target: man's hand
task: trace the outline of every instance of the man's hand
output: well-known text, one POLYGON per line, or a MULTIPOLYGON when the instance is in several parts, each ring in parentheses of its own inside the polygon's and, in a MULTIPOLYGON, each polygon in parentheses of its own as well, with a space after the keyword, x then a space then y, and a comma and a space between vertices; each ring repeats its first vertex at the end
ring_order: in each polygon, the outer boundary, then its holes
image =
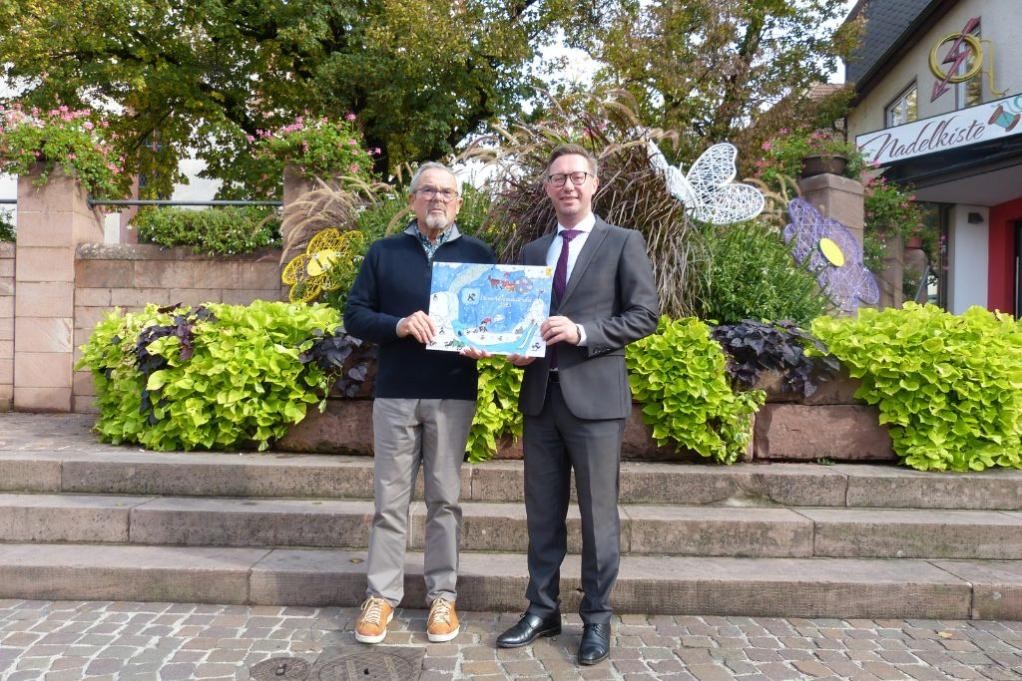
POLYGON ((491 357, 491 353, 481 349, 468 346, 459 350, 459 354, 475 360, 491 357))
POLYGON ((515 354, 511 354, 507 356, 507 361, 518 367, 524 367, 532 363, 535 359, 535 357, 524 356, 515 354))
POLYGON ((560 342, 565 342, 576 346, 580 341, 577 325, 568 318, 563 316, 553 316, 544 321, 540 328, 542 336, 548 345, 560 342))
POLYGON ((437 330, 434 321, 424 312, 420 310, 402 319, 397 328, 397 333, 399 337, 405 337, 410 335, 415 338, 418 342, 425 344, 431 341, 436 334, 437 330))

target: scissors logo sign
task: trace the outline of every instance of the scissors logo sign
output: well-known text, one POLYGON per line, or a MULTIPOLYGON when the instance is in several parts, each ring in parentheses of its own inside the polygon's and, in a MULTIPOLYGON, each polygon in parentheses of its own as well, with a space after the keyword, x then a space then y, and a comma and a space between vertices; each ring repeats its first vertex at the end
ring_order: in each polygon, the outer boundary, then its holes
MULTIPOLYGON (((935 44, 929 53, 929 63, 931 71, 938 80, 934 82, 931 102, 937 99, 950 89, 950 84, 963 83, 973 78, 981 71, 983 62, 983 52, 982 41, 971 33, 980 25, 980 17, 972 17, 960 32, 947 34, 935 44), (939 57, 939 49, 950 41, 951 45, 943 59, 939 57)), ((997 96, 1003 95, 1004 91, 999 92, 994 88, 993 69, 992 64, 988 72, 991 92, 997 96)))

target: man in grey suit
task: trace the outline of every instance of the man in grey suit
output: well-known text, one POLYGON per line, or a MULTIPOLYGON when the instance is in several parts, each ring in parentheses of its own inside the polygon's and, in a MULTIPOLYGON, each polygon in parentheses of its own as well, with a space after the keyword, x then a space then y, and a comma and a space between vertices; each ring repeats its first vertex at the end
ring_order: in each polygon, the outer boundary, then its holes
POLYGON ((509 648, 529 645, 539 637, 558 635, 562 629, 559 602, 560 567, 566 552, 566 520, 571 472, 574 468, 582 529, 582 582, 584 593, 579 613, 585 625, 577 659, 582 664, 595 664, 608 657, 610 645, 611 593, 618 573, 619 557, 618 477, 622 434, 631 404, 625 361, 625 346, 656 331, 658 303, 652 269, 641 233, 607 224, 592 213, 592 198, 598 186, 596 158, 587 150, 575 145, 563 145, 552 151, 544 180, 546 192, 556 211, 558 230, 524 246, 521 261, 527 265, 547 265, 555 268, 551 315, 540 328, 548 347, 546 358, 508 357, 515 365, 526 367, 519 403, 524 415, 525 493, 529 539, 528 560, 530 579, 526 595, 531 604, 519 622, 498 637, 497 646, 509 648))

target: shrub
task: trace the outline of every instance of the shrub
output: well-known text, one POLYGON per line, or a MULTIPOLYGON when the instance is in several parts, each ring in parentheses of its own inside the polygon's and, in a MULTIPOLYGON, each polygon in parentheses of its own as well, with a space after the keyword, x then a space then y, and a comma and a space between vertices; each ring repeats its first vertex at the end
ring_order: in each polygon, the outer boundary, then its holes
POLYGON ((720 324, 734 324, 746 319, 794 320, 798 324, 806 324, 829 309, 830 303, 820 291, 815 276, 793 259, 789 245, 785 244, 777 232, 760 222, 749 222, 717 228, 709 225, 703 229, 704 261, 692 265, 699 272, 695 311, 699 317, 720 324))
POLYGON ((229 206, 198 210, 176 208, 143 208, 132 221, 138 232, 140 241, 157 244, 165 247, 188 246, 198 253, 229 255, 250 252, 260 248, 280 245, 279 218, 277 211, 265 208, 250 206, 240 207, 229 206))
POLYGON ((729 357, 727 371, 737 389, 746 390, 753 388, 766 370, 780 373, 782 391, 808 397, 815 393, 821 381, 834 375, 839 368, 838 361, 828 354, 823 344, 793 323, 786 321, 764 323, 753 320, 744 320, 737 324, 722 325, 713 329, 712 336, 722 347, 729 357), (806 349, 814 351, 814 355, 807 355, 806 349))
POLYGON ((347 184, 363 186, 372 178, 373 155, 381 153, 378 148, 371 152, 365 149, 363 137, 356 127, 354 114, 349 114, 340 120, 299 116, 292 122, 276 130, 261 130, 249 137, 250 153, 237 158, 226 171, 226 182, 219 193, 225 196, 245 196, 251 198, 279 199, 285 166, 293 166, 310 179, 318 178, 328 182, 336 178, 347 184))
POLYGON ((888 424, 895 452, 908 465, 919 470, 981 470, 995 466, 1022 468, 1022 327, 1009 315, 993 313, 975 306, 962 315, 951 315, 935 306, 906 303, 903 309, 861 309, 858 319, 822 317, 813 322, 812 330, 861 384, 855 396, 879 407, 881 424, 888 424))
POLYGON ((694 451, 701 456, 726 464, 733 463, 744 454, 749 442, 752 416, 765 399, 763 391, 734 392, 728 382, 726 371, 727 360, 721 347, 711 339, 709 327, 695 318, 672 320, 662 316, 656 333, 628 346, 627 355, 632 391, 637 402, 641 403, 644 421, 652 428, 652 437, 660 447, 668 444, 694 451))
POLYGON ((911 187, 890 183, 881 176, 866 179, 864 186, 864 198, 865 224, 863 244, 864 248, 864 260, 867 267, 873 271, 878 272, 884 269, 884 257, 886 253, 886 241, 893 237, 907 237, 919 233, 923 229, 924 213, 922 207, 915 202, 911 187))
POLYGON ((508 436, 515 438, 521 436, 523 425, 523 417, 517 405, 519 392, 522 382, 523 372, 502 358, 483 359, 478 362, 479 380, 477 399, 477 407, 467 443, 468 461, 475 463, 489 460, 497 450, 499 439, 508 436))
POLYGON ((12 242, 16 241, 16 228, 14 222, 12 211, 0 209, 0 242, 12 242))
POLYGON ((45 112, 34 109, 26 112, 17 104, 7 110, 0 105, 0 172, 21 175, 27 174, 40 164, 39 184, 45 184, 54 168, 59 166, 70 176, 76 177, 91 195, 104 198, 118 198, 127 195, 131 177, 122 169, 123 162, 112 146, 106 120, 96 112, 87 109, 73 110, 65 106, 45 112))
POLYGON ((75 368, 88 368, 94 375, 99 413, 96 428, 102 440, 116 444, 137 443, 154 450, 231 449, 256 445, 262 451, 305 417, 308 405, 324 401, 333 376, 310 357, 302 358, 326 329, 336 329, 340 323, 338 312, 326 306, 257 301, 248 306, 213 304, 195 310, 185 307, 159 309, 152 305, 138 313, 112 312, 96 326, 75 368))
POLYGON ((864 167, 863 159, 854 144, 845 141, 839 134, 816 131, 797 130, 785 131, 780 137, 762 143, 763 158, 756 164, 757 170, 756 175, 775 191, 789 179, 801 176, 803 159, 809 156, 840 156, 849 160, 843 174, 849 178, 858 179, 864 167))

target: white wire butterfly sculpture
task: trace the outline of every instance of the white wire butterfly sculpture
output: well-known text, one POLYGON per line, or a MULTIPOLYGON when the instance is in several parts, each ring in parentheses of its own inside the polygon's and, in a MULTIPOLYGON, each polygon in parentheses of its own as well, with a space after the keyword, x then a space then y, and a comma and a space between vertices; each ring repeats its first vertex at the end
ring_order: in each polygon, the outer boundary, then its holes
POLYGON ((729 143, 716 144, 707 149, 692 165, 686 175, 680 169, 669 164, 657 145, 651 140, 647 140, 647 147, 651 165, 664 175, 671 195, 684 204, 686 209, 695 220, 720 225, 725 225, 752 219, 761 213, 765 206, 765 199, 762 193, 753 186, 732 182, 737 173, 736 163, 737 149, 729 143))

